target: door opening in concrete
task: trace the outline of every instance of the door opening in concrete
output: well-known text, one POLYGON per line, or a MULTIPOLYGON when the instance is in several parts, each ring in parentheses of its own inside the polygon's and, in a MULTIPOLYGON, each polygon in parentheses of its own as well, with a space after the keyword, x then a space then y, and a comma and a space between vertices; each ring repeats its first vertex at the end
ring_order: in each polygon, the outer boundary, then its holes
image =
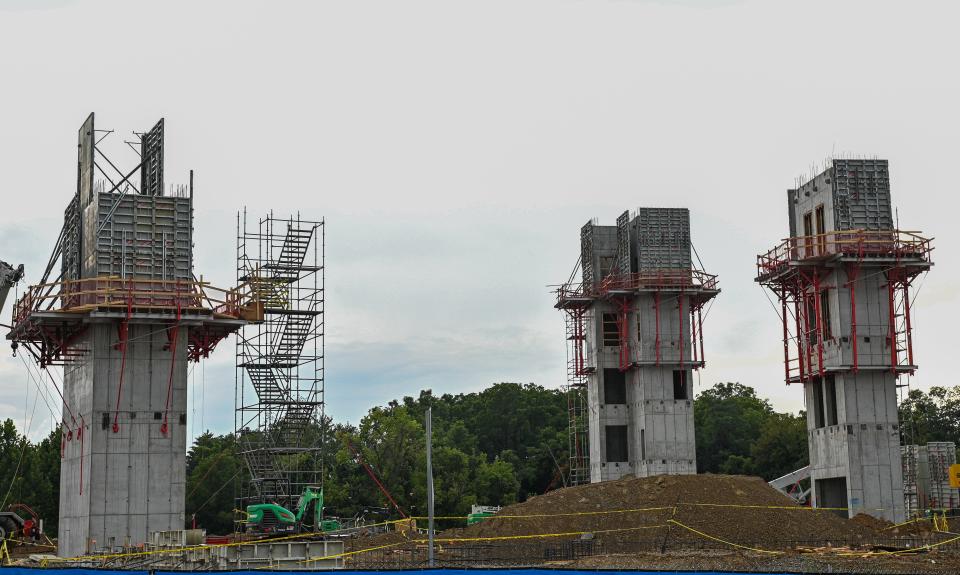
POLYGON ((846 479, 845 477, 838 477, 834 478, 827 478, 815 480, 816 502, 818 508, 829 508, 835 513, 843 517, 847 517, 848 513, 847 509, 848 505, 846 479))
POLYGON ((813 254, 813 226, 812 213, 808 211, 804 216, 804 253, 805 257, 811 257, 813 254))
POLYGON ((606 368, 603 370, 604 404, 626 404, 626 386, 625 373, 616 368, 606 368))
POLYGON ((685 400, 689 399, 687 381, 687 370, 673 370, 673 388, 674 400, 685 400))
POLYGON ((627 426, 623 425, 606 426, 606 458, 607 462, 628 462, 627 426))

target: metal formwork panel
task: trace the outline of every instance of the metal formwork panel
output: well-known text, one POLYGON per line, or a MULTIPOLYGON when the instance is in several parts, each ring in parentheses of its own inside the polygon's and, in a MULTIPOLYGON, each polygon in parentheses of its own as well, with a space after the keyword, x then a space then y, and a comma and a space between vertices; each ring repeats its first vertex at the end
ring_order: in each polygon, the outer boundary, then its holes
POLYGON ((94 116, 92 112, 81 126, 78 136, 78 191, 81 210, 91 202, 93 193, 94 181, 94 150, 95 146, 94 133, 94 116))
POLYGON ((685 208, 639 208, 633 221, 632 239, 635 248, 633 269, 638 272, 667 269, 690 269, 692 264, 689 210, 685 208))
POLYGON ((96 275, 170 280, 175 279, 192 280, 192 200, 188 197, 147 196, 134 194, 125 195, 102 193, 98 195, 99 209, 99 224, 102 228, 97 238, 96 275), (112 208, 113 212, 108 221, 107 216, 112 208))
POLYGON ((580 235, 581 241, 581 259, 582 281, 585 286, 592 286, 597 279, 594 268, 593 223, 589 220, 581 229, 580 235))
POLYGON ((140 193, 149 196, 163 196, 164 128, 164 119, 161 118, 157 124, 148 132, 141 136, 141 186, 140 193))
POLYGON ((894 227, 892 214, 888 160, 843 159, 833 161, 833 186, 834 230, 888 230, 894 227))
POLYGON ((79 191, 73 198, 66 209, 64 215, 64 223, 61 265, 62 281, 81 279, 81 261, 80 257, 82 240, 80 207, 79 206, 79 191))
POLYGON ((934 509, 950 509, 960 507, 960 495, 957 488, 950 487, 949 474, 949 467, 956 463, 956 445, 952 442, 929 442, 926 447, 927 457, 927 465, 929 486, 928 493, 928 506, 934 509))
POLYGON ((629 225, 630 219, 629 211, 625 211, 616 219, 617 233, 617 251, 615 267, 616 272, 620 274, 629 274, 631 270, 630 237, 629 225))

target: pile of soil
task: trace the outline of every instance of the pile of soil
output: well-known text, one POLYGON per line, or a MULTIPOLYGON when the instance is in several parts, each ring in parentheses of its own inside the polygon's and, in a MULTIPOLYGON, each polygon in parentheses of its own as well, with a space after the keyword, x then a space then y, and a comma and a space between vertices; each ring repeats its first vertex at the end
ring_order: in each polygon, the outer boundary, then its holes
POLYGON ((617 542, 627 543, 654 537, 669 538, 664 547, 671 541, 705 540, 704 536, 679 526, 675 522, 720 539, 753 546, 775 545, 779 548, 830 541, 840 544, 856 544, 858 540, 877 537, 875 526, 849 520, 829 511, 812 510, 801 506, 757 477, 714 475, 687 475, 630 478, 557 490, 505 508, 495 517, 470 527, 445 531, 441 536, 457 538, 556 533, 589 532, 604 540, 606 549, 614 550, 617 542), (616 513, 597 513, 606 511, 620 511, 616 513))

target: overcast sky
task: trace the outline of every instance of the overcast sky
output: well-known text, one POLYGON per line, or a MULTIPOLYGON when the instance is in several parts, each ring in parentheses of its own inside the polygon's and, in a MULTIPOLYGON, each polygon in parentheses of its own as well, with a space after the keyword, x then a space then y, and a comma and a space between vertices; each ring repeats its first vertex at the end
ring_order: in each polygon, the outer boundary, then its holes
MULTIPOLYGON (((936 267, 923 282, 914 311, 917 387, 956 384, 952 336, 958 305, 957 166, 960 149, 958 5, 954 2, 600 1, 173 2, 0 1, 0 259, 27 265, 27 281, 38 282, 76 185, 76 130, 89 112, 97 112, 97 127, 141 132, 166 117, 166 181, 186 183, 188 168, 196 169, 195 271, 220 286, 232 284, 236 210, 326 218, 328 263, 327 412, 354 423, 372 406, 431 387, 436 393, 476 391, 501 380, 561 386, 565 378, 563 322, 548 287, 567 278, 579 254, 578 228, 592 216, 611 224, 621 211, 642 206, 685 206, 691 209, 694 242, 708 270, 718 274, 723 289, 705 323, 707 367, 698 377, 697 392, 720 380, 748 383, 784 411, 802 408, 801 389, 783 385, 780 320, 753 279, 755 256, 787 235, 785 190, 829 155, 871 155, 889 159, 894 200, 902 227, 936 236, 936 267)), ((233 344, 195 370, 190 419, 193 429, 233 430, 233 344)), ((22 423, 37 394, 23 364, 4 352, 0 361, 0 415, 22 423)), ((41 400, 31 435, 50 431, 53 419, 41 400)))

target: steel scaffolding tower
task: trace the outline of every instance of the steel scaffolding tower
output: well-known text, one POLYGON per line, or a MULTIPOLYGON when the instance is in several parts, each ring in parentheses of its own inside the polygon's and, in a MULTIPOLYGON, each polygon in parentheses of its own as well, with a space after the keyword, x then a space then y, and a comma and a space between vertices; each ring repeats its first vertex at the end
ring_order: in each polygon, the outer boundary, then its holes
POLYGON ((237 494, 241 504, 252 502, 274 502, 292 508, 305 486, 322 484, 320 449, 324 408, 324 221, 303 221, 299 216, 282 219, 270 215, 248 226, 246 210, 238 217, 237 250, 237 282, 248 285, 263 308, 263 321, 249 325, 238 333, 236 347, 235 430, 251 479, 237 494))

